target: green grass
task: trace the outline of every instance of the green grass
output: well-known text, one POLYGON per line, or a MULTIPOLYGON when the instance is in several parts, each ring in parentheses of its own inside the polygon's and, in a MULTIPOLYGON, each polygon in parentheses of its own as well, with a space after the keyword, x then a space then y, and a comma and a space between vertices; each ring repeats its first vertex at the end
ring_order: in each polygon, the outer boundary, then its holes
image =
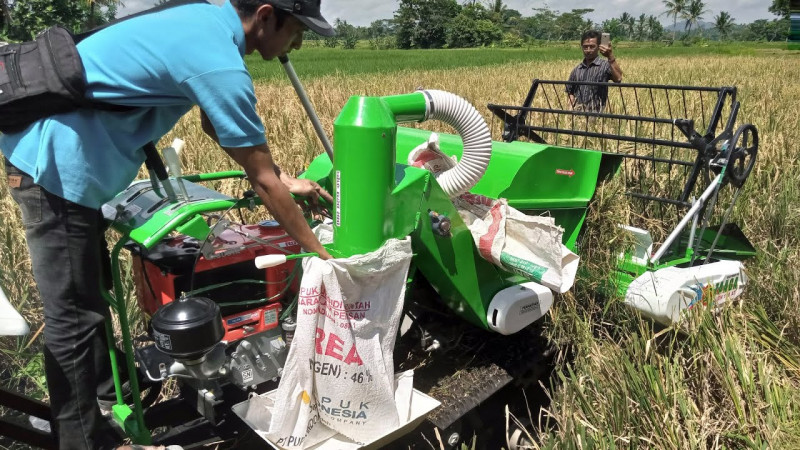
MULTIPOLYGON (((328 75, 386 74, 417 70, 438 70, 445 71, 460 68, 490 66, 519 62, 579 60, 582 56, 576 43, 548 43, 542 46, 534 45, 524 48, 485 48, 463 49, 401 50, 342 49, 321 47, 312 40, 308 45, 290 55, 295 70, 302 79, 316 78, 328 75)), ((709 55, 753 55, 763 51, 785 50, 786 45, 747 43, 710 43, 706 46, 685 46, 678 44, 667 47, 662 44, 623 42, 615 47, 615 51, 621 62, 628 59, 663 57, 709 55)), ((245 58, 253 80, 266 81, 286 79, 281 65, 276 61, 265 61, 256 53, 245 58)))

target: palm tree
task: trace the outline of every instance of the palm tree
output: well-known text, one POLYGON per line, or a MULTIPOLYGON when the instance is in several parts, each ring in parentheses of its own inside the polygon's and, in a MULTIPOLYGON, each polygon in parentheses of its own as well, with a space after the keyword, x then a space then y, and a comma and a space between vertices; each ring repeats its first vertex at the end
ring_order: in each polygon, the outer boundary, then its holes
POLYGON ((669 16, 673 16, 673 40, 675 39, 675 35, 677 19, 678 15, 682 17, 683 13, 686 8, 686 0, 662 0, 668 11, 662 14, 669 16))
POLYGON ((636 26, 636 39, 640 41, 644 41, 646 37, 647 20, 646 16, 643 12, 639 17, 636 26))
POLYGON ((663 27, 658 20, 656 16, 650 15, 648 18, 648 22, 649 40, 656 41, 660 40, 663 34, 663 27))
POLYGON ((624 27, 621 23, 619 18, 612 18, 607 20, 606 20, 601 24, 601 28, 603 32, 607 32, 618 39, 622 39, 622 36, 624 36, 624 27))
POLYGON ((633 39, 635 21, 634 17, 627 12, 623 12, 623 13, 620 17, 620 21, 626 31, 626 34, 629 39, 633 39))
POLYGON ((715 17, 715 29, 717 29, 721 36, 723 40, 726 39, 731 30, 734 20, 727 11, 723 11, 715 17))
POLYGON ((487 8, 493 21, 500 25, 501 27, 505 29, 509 28, 508 20, 511 18, 505 15, 508 10, 507 5, 503 4, 503 0, 494 0, 487 3, 487 8))
POLYGON ((507 9, 507 7, 503 2, 502 0, 495 0, 489 2, 488 9, 492 12, 498 14, 502 14, 503 11, 507 9))
POLYGON ((691 1, 686 9, 682 14, 682 18, 686 20, 685 29, 688 29, 687 34, 690 34, 693 25, 697 26, 702 37, 702 27, 699 26, 699 23, 702 19, 702 15, 708 12, 705 8, 705 3, 701 0, 691 0, 691 1))

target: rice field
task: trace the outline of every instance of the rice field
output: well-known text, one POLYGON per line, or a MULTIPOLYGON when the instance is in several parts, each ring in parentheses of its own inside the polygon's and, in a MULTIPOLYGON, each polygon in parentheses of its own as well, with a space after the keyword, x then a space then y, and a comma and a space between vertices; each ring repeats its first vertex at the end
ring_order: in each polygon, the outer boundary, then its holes
MULTIPOLYGON (((610 183, 598 191, 587 226, 590 233, 581 254, 584 270, 573 291, 557 299, 545 324, 546 333, 561 349, 552 378, 542 381, 550 402, 541 410, 531 409, 529 417, 508 417, 524 423, 533 448, 564 449, 800 448, 800 275, 794 266, 800 259, 800 144, 800 55, 776 47, 750 48, 737 52, 728 47, 661 49, 615 49, 626 82, 707 86, 736 86, 742 106, 738 122, 755 124, 762 138, 757 163, 732 214, 759 253, 746 264, 750 285, 741 298, 717 315, 699 314, 684 330, 660 329, 629 311, 619 300, 598 297, 595 292, 603 273, 612 265, 621 239, 615 225, 627 218, 619 184, 610 183)), ((578 50, 555 49, 447 51, 399 53, 372 65, 381 55, 309 48, 291 56, 329 136, 339 110, 351 95, 386 95, 410 92, 420 87, 450 91, 468 99, 492 123, 486 103, 520 104, 533 79, 565 79, 579 58, 578 50)), ((0 337, 0 380, 4 386, 46 399, 41 353, 41 309, 33 282, 19 216, 3 177, 0 183, 0 284, 31 325, 32 334, 21 338, 0 337)), ((322 149, 289 82, 280 76, 279 64, 249 60, 256 84, 258 104, 275 161, 291 174, 302 170, 322 149)), ((199 113, 194 109, 161 142, 163 147, 179 136, 187 142, 182 159, 185 174, 234 168, 234 163, 200 130, 199 113)), ((421 127, 449 131, 440 124, 426 123, 421 127)), ((242 187, 233 183, 219 187, 230 192, 242 187)), ((495 139, 499 139, 498 123, 494 123, 495 139)), ((481 448, 479 434, 474 448, 481 448)))
MULTIPOLYGON (((352 50, 325 48, 320 41, 306 41, 300 51, 291 52, 290 56, 298 73, 304 80, 334 74, 360 75, 365 74, 389 74, 412 71, 444 71, 465 67, 482 67, 513 63, 533 62, 573 61, 581 56, 576 42, 560 42, 534 43, 522 48, 489 48, 406 50, 386 50, 376 51, 360 47, 352 50)), ((711 42, 703 46, 690 46, 676 45, 667 47, 662 44, 647 42, 622 42, 613 44, 615 53, 626 58, 656 58, 701 55, 752 55, 785 48, 785 44, 763 43, 732 43, 711 42)), ((255 53, 246 57, 249 70, 255 79, 272 81, 286 79, 280 66, 271 61, 264 61, 255 53)), ((564 78, 570 74, 568 70, 564 78)))

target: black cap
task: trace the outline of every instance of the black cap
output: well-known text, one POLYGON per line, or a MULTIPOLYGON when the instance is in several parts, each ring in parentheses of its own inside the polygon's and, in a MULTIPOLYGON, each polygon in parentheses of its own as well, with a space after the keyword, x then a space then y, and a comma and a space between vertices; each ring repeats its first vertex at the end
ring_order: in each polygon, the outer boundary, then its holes
POLYGON ((335 32, 333 28, 321 14, 320 7, 321 0, 271 0, 267 2, 275 7, 288 12, 309 27, 309 29, 323 36, 334 36, 335 32))

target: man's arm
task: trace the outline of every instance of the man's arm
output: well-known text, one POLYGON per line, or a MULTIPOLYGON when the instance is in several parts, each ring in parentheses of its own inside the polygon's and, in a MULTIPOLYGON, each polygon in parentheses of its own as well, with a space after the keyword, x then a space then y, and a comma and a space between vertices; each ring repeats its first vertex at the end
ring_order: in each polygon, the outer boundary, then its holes
POLYGON ((617 83, 619 83, 622 81, 623 73, 621 68, 615 58, 612 57, 609 61, 609 63, 611 70, 611 80, 617 83))
MULTIPOLYGON (((276 174, 287 187, 291 194, 302 196, 309 197, 313 204, 317 204, 320 196, 329 203, 333 202, 332 196, 317 183, 306 179, 299 179, 292 177, 281 171, 280 167, 273 162, 273 166, 276 174)), ((216 142, 219 143, 215 130, 213 126, 205 113, 201 109, 201 126, 204 132, 216 142)))
MULTIPOLYGON (((269 149, 265 143, 254 147, 232 148, 223 148, 244 170, 253 188, 265 206, 275 218, 285 229, 305 250, 318 253, 323 260, 331 257, 314 235, 297 205, 289 193, 311 197, 312 202, 316 203, 320 196, 332 204, 332 196, 316 183, 310 180, 300 180, 290 177, 281 171, 272 159, 269 149)), ((217 136, 212 124, 205 113, 201 109, 201 127, 211 138, 218 142, 217 136)))
POLYGON ((606 46, 601 45, 599 48, 599 51, 603 56, 607 58, 611 70, 610 79, 619 84, 622 80, 623 73, 619 64, 613 54, 612 46, 610 43, 606 46))
MULTIPOLYGON (((290 190, 281 178, 280 172, 276 168, 267 145, 262 144, 253 147, 233 148, 223 148, 244 170, 252 186, 264 205, 287 232, 293 238, 307 251, 318 253, 322 259, 327 259, 331 256, 314 235, 301 211, 290 194, 290 190)), ((324 191, 315 183, 309 180, 295 180, 313 188, 319 196, 324 191)))

